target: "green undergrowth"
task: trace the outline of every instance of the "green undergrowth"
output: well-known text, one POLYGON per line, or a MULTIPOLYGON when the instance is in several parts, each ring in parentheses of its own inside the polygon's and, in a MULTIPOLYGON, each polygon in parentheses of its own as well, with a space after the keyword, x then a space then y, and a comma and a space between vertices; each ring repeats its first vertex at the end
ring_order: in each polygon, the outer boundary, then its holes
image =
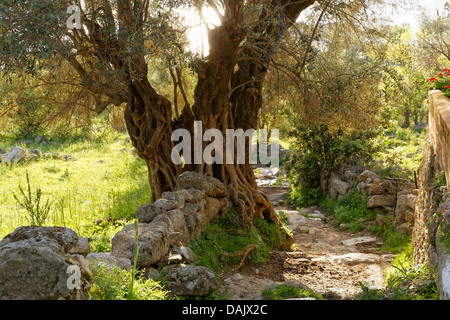
POLYGON ((233 210, 229 210, 209 223, 206 230, 202 233, 200 237, 193 239, 189 245, 197 258, 197 265, 204 266, 216 272, 227 270, 233 266, 240 263, 243 258, 242 254, 231 258, 223 253, 234 253, 243 250, 248 246, 252 244, 259 246, 250 252, 246 258, 246 262, 256 265, 266 262, 270 250, 279 248, 283 243, 283 235, 279 227, 272 223, 264 219, 257 217, 253 220, 253 225, 250 230, 246 230, 239 221, 237 213, 233 210))
POLYGON ((88 135, 81 134, 70 136, 51 136, 53 144, 44 145, 33 143, 27 144, 19 143, 10 136, 0 140, 0 148, 11 149, 17 145, 31 149, 39 149, 44 153, 54 153, 67 154, 77 158, 70 161, 43 158, 33 161, 10 165, 0 164, 0 239, 21 225, 30 225, 30 212, 19 203, 24 201, 20 187, 25 191, 28 198, 27 174, 33 199, 40 189, 40 204, 49 203, 50 209, 40 220, 34 219, 36 224, 47 226, 59 226, 71 228, 81 237, 90 237, 91 252, 110 251, 110 242, 112 237, 128 221, 134 218, 134 214, 139 206, 150 201, 150 192, 146 163, 132 152, 133 148, 126 135, 112 130, 94 130, 88 135), (118 218, 113 225, 107 218, 118 218))
POLYGON ((434 271, 430 271, 426 264, 418 265, 414 266, 412 256, 413 250, 412 243, 405 247, 403 251, 397 255, 390 267, 384 271, 386 287, 384 290, 370 288, 361 282, 362 293, 356 296, 356 300, 439 300, 439 296, 436 284, 436 275, 434 271))
POLYGON ((367 196, 361 193, 356 192, 345 194, 342 198, 337 200, 333 199, 326 199, 321 202, 321 206, 325 208, 330 214, 331 220, 337 227, 341 224, 347 224, 348 226, 345 230, 352 231, 358 231, 362 229, 362 224, 366 221, 370 221, 375 219, 376 215, 373 210, 368 209, 366 206, 367 196))
POLYGON ((130 280, 132 276, 132 272, 116 267, 112 269, 105 264, 101 263, 94 263, 91 265, 93 274, 90 293, 92 300, 169 300, 169 296, 168 291, 164 289, 163 285, 155 280, 146 278, 142 276, 143 271, 138 271, 133 282, 133 291, 130 290, 130 280))
POLYGON ((286 284, 282 284, 273 289, 266 289, 262 291, 262 295, 265 299, 272 300, 279 300, 299 298, 304 298, 311 297, 317 300, 323 300, 323 296, 318 293, 316 293, 310 289, 308 290, 295 286, 286 284))

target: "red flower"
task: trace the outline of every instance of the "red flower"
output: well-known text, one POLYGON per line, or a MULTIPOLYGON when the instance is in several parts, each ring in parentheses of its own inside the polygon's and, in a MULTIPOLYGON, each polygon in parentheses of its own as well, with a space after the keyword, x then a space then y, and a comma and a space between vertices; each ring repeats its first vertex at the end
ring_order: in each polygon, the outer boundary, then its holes
POLYGON ((432 78, 431 77, 429 81, 431 82, 433 82, 437 81, 437 79, 433 77, 432 78))
POLYGON ((438 77, 443 77, 443 74, 441 73, 439 73, 438 77))
POLYGON ((448 73, 447 76, 450 76, 450 73, 448 73))
POLYGON ((443 69, 444 72, 448 72, 450 70, 446 68, 447 69, 443 69))
POLYGON ((450 85, 448 85, 447 84, 446 89, 450 89, 450 85))

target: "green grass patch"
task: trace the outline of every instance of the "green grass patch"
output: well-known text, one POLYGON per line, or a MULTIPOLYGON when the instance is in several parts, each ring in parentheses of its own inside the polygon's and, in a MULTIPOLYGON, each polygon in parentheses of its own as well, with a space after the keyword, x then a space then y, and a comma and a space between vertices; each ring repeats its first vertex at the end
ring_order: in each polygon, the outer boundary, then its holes
POLYGON ((318 300, 323 300, 323 296, 311 290, 306 290, 298 286, 286 284, 282 284, 273 289, 266 289, 262 291, 262 295, 265 299, 274 300, 281 300, 293 298, 303 298, 312 297, 318 300))
MULTIPOLYGON (((0 164, 0 239, 21 225, 29 225, 29 213, 14 199, 14 194, 21 196, 20 185, 26 192, 28 175, 32 192, 41 189, 41 203, 45 204, 49 200, 50 209, 41 225, 70 227, 81 237, 88 236, 91 240, 91 251, 108 251, 111 238, 121 226, 93 222, 107 218, 122 218, 126 221, 132 219, 138 207, 150 201, 150 192, 146 163, 133 153, 131 143, 125 141, 127 135, 109 131, 93 133, 90 137, 77 136, 69 138, 60 137, 55 139, 57 143, 53 145, 29 144, 27 148, 38 148, 44 153, 56 153, 72 155, 78 159, 69 161, 42 158, 36 161, 11 165, 0 164)), ((11 138, 0 141, 0 148, 12 148, 16 145, 11 138)))
POLYGON ((168 300, 169 298, 168 293, 160 283, 152 279, 143 278, 142 276, 143 271, 138 272, 134 281, 132 293, 130 295, 130 280, 132 276, 131 271, 124 270, 116 267, 113 269, 102 263, 93 263, 92 266, 93 277, 91 285, 90 294, 92 300, 168 300))
POLYGON ((367 200, 367 196, 361 193, 354 192, 356 193, 348 193, 338 200, 331 199, 323 200, 320 205, 325 208, 330 214, 331 222, 332 220, 337 227, 342 223, 349 224, 348 231, 358 231, 362 229, 361 224, 365 221, 375 220, 376 214, 373 210, 368 209, 366 205, 367 200))
POLYGON ((234 210, 230 210, 220 217, 215 219, 209 223, 206 230, 197 238, 191 241, 190 246, 197 258, 197 265, 202 265, 216 272, 226 269, 238 263, 242 260, 242 256, 230 257, 223 256, 223 252, 235 252, 245 249, 248 245, 253 244, 259 245, 259 248, 255 249, 248 254, 246 261, 255 265, 264 263, 267 259, 268 255, 270 249, 277 249, 283 242, 283 236, 279 227, 259 217, 254 219, 252 230, 245 230, 239 221, 238 215, 234 210))

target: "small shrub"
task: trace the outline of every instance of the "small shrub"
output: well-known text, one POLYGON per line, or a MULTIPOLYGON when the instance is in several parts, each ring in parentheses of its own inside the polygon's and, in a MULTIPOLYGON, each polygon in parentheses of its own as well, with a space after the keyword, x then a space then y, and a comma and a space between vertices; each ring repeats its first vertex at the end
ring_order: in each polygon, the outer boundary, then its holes
POLYGON ((42 191, 39 186, 36 190, 35 195, 32 194, 30 181, 28 172, 26 173, 27 185, 27 191, 26 193, 20 184, 19 189, 22 196, 23 200, 19 200, 18 196, 14 193, 13 195, 19 206, 26 210, 28 217, 29 223, 34 226, 43 226, 47 220, 51 207, 49 199, 42 205, 41 203, 42 191))

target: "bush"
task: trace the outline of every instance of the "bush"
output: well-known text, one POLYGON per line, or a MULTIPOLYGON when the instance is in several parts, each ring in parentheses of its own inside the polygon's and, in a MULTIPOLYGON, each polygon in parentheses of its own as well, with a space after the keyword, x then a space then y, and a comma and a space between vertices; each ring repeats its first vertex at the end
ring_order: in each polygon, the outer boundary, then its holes
POLYGON ((313 125, 311 126, 299 126, 291 135, 293 139, 293 151, 285 166, 294 188, 290 193, 288 199, 289 203, 299 207, 303 207, 318 204, 322 199, 321 180, 327 177, 331 171, 346 166, 359 163, 366 163, 370 161, 375 151, 371 140, 377 134, 372 131, 368 131, 351 134, 346 134, 341 130, 332 131, 325 125, 313 125))
POLYGON ((227 213, 209 223, 206 230, 198 238, 191 241, 190 246, 197 258, 197 264, 208 268, 216 272, 220 271, 230 265, 237 264, 242 260, 243 256, 228 257, 223 254, 225 252, 235 252, 241 250, 252 244, 260 245, 259 247, 250 252, 246 258, 249 263, 256 264, 261 264, 266 262, 270 249, 278 249, 283 242, 283 236, 280 227, 256 216, 251 230, 245 230, 239 222, 238 215, 234 210, 229 210, 227 213))

